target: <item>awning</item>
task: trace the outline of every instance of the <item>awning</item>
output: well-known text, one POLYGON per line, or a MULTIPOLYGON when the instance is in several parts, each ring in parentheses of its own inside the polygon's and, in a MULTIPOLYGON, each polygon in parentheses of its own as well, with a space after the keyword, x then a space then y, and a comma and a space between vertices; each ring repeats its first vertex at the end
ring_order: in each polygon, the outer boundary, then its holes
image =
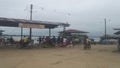
POLYGON ((69 24, 58 22, 53 22, 43 21, 39 21, 31 20, 33 21, 22 19, 18 19, 10 18, 6 18, 0 17, 0 26, 4 26, 13 27, 17 27, 30 28, 56 28, 57 26, 64 25, 62 26, 67 25, 69 24))

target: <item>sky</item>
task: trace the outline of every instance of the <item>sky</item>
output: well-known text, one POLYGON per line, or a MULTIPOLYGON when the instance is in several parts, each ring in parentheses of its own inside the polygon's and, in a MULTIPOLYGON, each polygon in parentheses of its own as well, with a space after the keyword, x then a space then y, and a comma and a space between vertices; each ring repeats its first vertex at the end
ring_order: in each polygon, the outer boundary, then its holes
MULTIPOLYGON (((92 36, 100 36, 104 35, 104 20, 106 17, 107 23, 107 34, 112 35, 115 31, 114 32, 113 28, 120 28, 120 4, 120 0, 0 0, 0 17, 13 18, 25 19, 29 19, 30 12, 30 4, 33 4, 33 20, 47 21, 58 22, 68 22, 70 25, 71 26, 66 29, 75 29, 90 32, 89 35, 92 36)), ((20 34, 20 28, 16 28, 0 27, 0 29, 7 31, 4 33, 9 34, 20 34)), ((46 29, 33 29, 33 35, 36 34, 43 34, 43 35, 48 33, 48 30, 46 29)), ((62 30, 62 28, 57 28, 52 30, 52 34, 56 34, 58 32, 62 30)), ((27 29, 26 29, 24 30, 24 34, 26 34, 30 31, 27 29)))

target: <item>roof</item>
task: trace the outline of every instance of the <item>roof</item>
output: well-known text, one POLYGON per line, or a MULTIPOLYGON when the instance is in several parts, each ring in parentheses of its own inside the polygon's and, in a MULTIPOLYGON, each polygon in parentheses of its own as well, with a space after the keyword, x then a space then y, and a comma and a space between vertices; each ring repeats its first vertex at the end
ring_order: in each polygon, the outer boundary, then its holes
POLYGON ((36 21, 36 20, 32 20, 32 21, 31 20, 26 20, 26 19, 3 18, 3 17, 0 17, 0 26, 8 26, 8 27, 26 27, 27 26, 27 27, 35 28, 35 27, 38 28, 39 27, 39 28, 43 28, 44 25, 44 28, 54 28, 62 24, 62 25, 69 25, 67 23, 62 23, 62 22, 48 22, 48 21, 36 21), (23 24, 21 25, 21 24, 23 24), (24 25, 24 26, 23 26, 24 25), (37 27, 36 26, 37 26, 37 27), (41 26, 42 26, 42 27, 41 26))
POLYGON ((105 38, 109 39, 118 39, 120 37, 116 35, 107 35, 106 34, 106 38, 105 35, 100 37, 102 39, 107 39, 105 38))
POLYGON ((0 32, 4 32, 4 30, 0 30, 0 32))
POLYGON ((113 34, 120 35, 120 31, 118 31, 113 34))
MULTIPOLYGON (((82 31, 74 29, 67 29, 69 30, 65 30, 64 32, 69 33, 90 33, 88 32, 82 31)), ((62 32, 63 32, 63 31, 62 30, 62 32)))
POLYGON ((120 30, 120 28, 114 28, 114 30, 120 30))

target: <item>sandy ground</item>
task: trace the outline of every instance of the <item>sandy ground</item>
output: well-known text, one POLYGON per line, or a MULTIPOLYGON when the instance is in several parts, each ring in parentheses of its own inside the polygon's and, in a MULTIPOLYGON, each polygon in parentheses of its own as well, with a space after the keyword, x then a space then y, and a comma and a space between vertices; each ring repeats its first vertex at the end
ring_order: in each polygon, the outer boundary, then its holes
POLYGON ((0 68, 120 68, 120 53, 116 52, 115 50, 117 49, 115 45, 105 45, 107 46, 101 45, 93 45, 91 50, 83 50, 83 48, 82 46, 73 48, 41 48, 25 49, 17 49, 13 48, 13 49, 8 48, 4 49, 0 49, 0 68))

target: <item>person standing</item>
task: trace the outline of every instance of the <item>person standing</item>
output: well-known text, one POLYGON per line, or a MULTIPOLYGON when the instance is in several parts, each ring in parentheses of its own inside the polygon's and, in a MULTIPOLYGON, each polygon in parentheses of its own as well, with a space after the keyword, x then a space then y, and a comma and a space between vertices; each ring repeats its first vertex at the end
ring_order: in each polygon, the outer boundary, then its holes
POLYGON ((60 45, 60 36, 58 36, 57 41, 57 45, 60 45))
POLYGON ((38 40, 39 41, 39 45, 40 45, 42 40, 41 35, 38 40))
POLYGON ((64 48, 67 44, 67 40, 65 36, 63 39, 63 46, 64 48))
POLYGON ((14 40, 12 36, 11 36, 9 40, 11 45, 12 44, 14 43, 14 40))
POLYGON ((28 39, 26 36, 24 36, 23 41, 23 47, 26 47, 28 39))
POLYGON ((51 40, 52 46, 55 47, 56 45, 56 37, 54 35, 53 38, 51 40))
POLYGON ((85 36, 84 41, 84 49, 90 49, 91 47, 90 41, 87 36, 86 38, 85 36))

